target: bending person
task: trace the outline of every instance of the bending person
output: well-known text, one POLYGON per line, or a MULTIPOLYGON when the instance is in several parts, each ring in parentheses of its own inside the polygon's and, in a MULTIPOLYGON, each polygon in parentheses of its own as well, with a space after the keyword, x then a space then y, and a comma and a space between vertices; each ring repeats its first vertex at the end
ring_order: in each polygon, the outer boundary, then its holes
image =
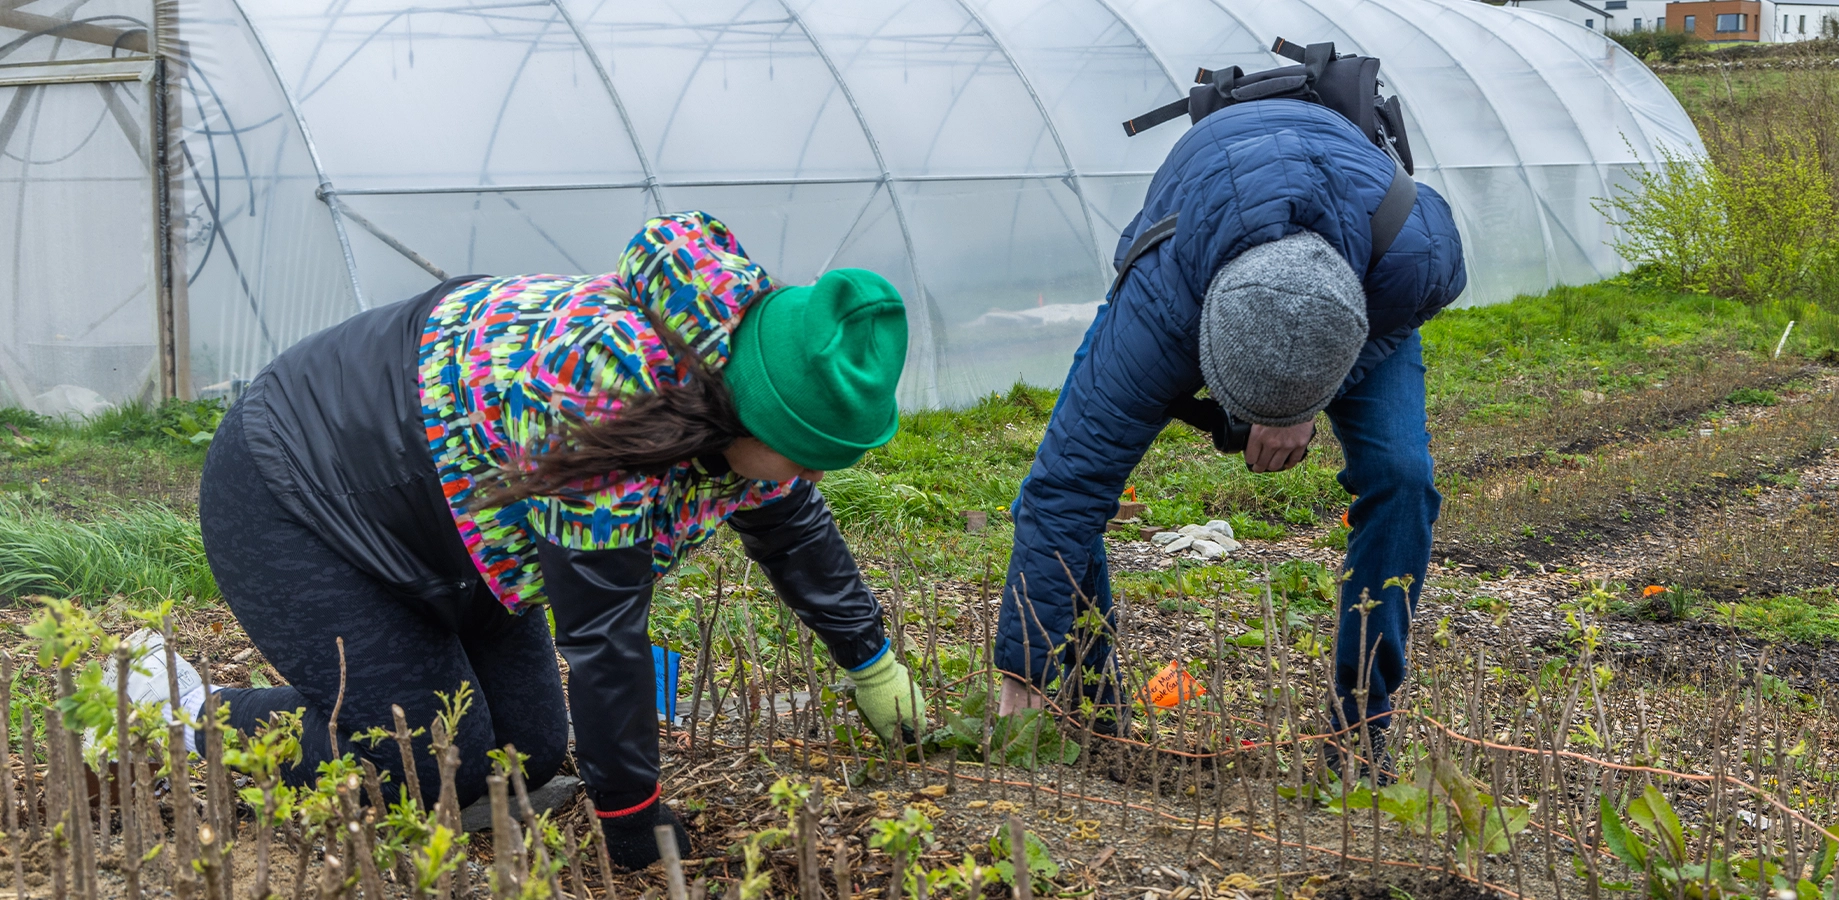
POLYGON ((1181 138, 1151 182, 1144 207, 1119 239, 1119 264, 1138 233, 1178 212, 1175 233, 1130 265, 1084 338, 1014 509, 1015 532, 995 660, 1011 677, 1004 689, 1003 711, 1042 702, 1028 687, 1045 688, 1070 675, 1097 701, 1117 699, 1105 634, 1075 634, 1081 604, 1113 616, 1102 534, 1133 469, 1174 414, 1193 410, 1203 387, 1226 412, 1251 426, 1244 461, 1253 472, 1281 472, 1302 460, 1324 410, 1346 455, 1339 482, 1353 495, 1335 664, 1336 693, 1327 717, 1337 729, 1370 716, 1381 730, 1405 673, 1405 640, 1428 561, 1440 500, 1432 480, 1418 327, 1457 297, 1466 283, 1460 240, 1447 202, 1424 185, 1389 250, 1373 261, 1370 225, 1394 177, 1395 163, 1338 113, 1317 104, 1275 99, 1234 105, 1206 117, 1181 138), (1378 602, 1366 627, 1370 645, 1360 647, 1362 596, 1378 602), (1409 576, 1409 591, 1385 585, 1397 576, 1409 576))
MULTIPOLYGON (((833 270, 812 286, 779 287, 718 221, 693 212, 648 221, 611 274, 454 279, 410 301, 363 313, 291 347, 252 383, 217 431, 204 471, 199 508, 209 562, 231 610, 288 686, 223 690, 232 725, 247 734, 273 712, 304 709, 303 760, 289 780, 309 781, 318 763, 351 751, 404 780, 397 749, 349 743, 350 734, 392 725, 392 703, 422 725, 439 709, 435 695, 472 683, 476 700, 458 728, 460 804, 484 794, 489 750, 514 742, 535 787, 563 765, 572 710, 575 757, 617 863, 636 869, 658 858, 653 825, 672 824, 687 856, 687 835, 660 798, 658 729, 648 611, 654 582, 726 521, 790 607, 856 680, 860 712, 885 739, 897 726, 923 732, 924 704, 885 638, 881 612, 815 485, 826 471, 850 466, 897 431, 896 387, 908 343, 904 306, 891 284, 866 270, 833 270), (341 686, 336 638, 343 638, 346 674, 337 748, 325 727, 341 686), (555 658, 557 649, 569 664, 567 697, 555 658)), ((424 736, 417 746, 420 785, 431 804, 439 782, 424 736)), ((146 680, 135 695, 165 695, 164 654, 152 655, 146 680)))

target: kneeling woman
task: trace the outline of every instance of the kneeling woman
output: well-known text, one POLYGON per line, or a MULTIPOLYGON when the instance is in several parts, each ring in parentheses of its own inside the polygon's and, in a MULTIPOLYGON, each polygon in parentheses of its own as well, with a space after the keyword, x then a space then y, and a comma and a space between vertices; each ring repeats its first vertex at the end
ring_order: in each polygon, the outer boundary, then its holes
MULTIPOLYGON (((853 675, 860 711, 877 732, 924 725, 924 709, 905 667, 888 651, 879 609, 814 484, 894 436, 907 333, 902 300, 883 278, 862 270, 831 271, 811 286, 778 287, 718 220, 692 212, 648 221, 610 275, 454 279, 411 301, 361 314, 290 348, 253 382, 218 430, 204 472, 199 506, 208 558, 230 608, 287 687, 224 690, 232 724, 247 733, 273 712, 305 709, 303 781, 320 762, 349 750, 402 777, 395 748, 347 744, 349 734, 392 725, 392 703, 423 724, 437 711, 435 695, 472 682, 478 700, 459 728, 461 804, 483 795, 489 750, 513 742, 525 754, 532 785, 548 780, 564 762, 571 709, 577 762, 618 863, 637 868, 657 859, 653 825, 673 824, 687 854, 687 837, 659 796, 659 749, 648 611, 654 581, 726 521, 790 607, 853 675), (338 637, 343 637, 348 670, 336 749, 325 728, 339 691, 338 637), (569 662, 567 703, 554 651, 569 662)), ((432 757, 420 752, 420 782, 431 803, 438 783, 432 757)))

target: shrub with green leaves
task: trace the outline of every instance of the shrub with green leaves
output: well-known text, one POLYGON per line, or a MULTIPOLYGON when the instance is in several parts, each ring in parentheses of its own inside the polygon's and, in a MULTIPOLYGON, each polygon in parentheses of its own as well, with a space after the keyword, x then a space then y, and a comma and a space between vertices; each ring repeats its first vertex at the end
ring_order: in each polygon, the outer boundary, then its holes
POLYGON ((1618 186, 1611 197, 1598 200, 1598 210, 1622 226, 1613 246, 1622 257, 1638 265, 1651 266, 1661 287, 1673 291, 1698 290, 1708 279, 1707 269, 1722 248, 1728 223, 1718 195, 1716 170, 1704 160, 1662 147, 1658 164, 1631 171, 1635 184, 1618 186))
POLYGON ((920 896, 918 881, 923 874, 920 867, 909 865, 920 857, 921 853, 936 842, 933 836, 933 825, 928 816, 910 805, 899 818, 877 820, 871 823, 872 832, 868 841, 869 848, 882 850, 894 858, 896 870, 903 879, 906 896, 920 896))
POLYGON ((1809 138, 1790 136, 1733 145, 1721 157, 1710 161, 1662 148, 1658 164, 1632 172, 1634 184, 1619 186, 1611 197, 1598 200, 1599 210, 1622 226, 1614 248, 1627 260, 1649 269, 1660 287, 1675 291, 1695 291, 1757 303, 1795 298, 1824 297, 1839 280, 1839 207, 1819 148, 1809 138))
POLYGON ((1701 48, 1706 42, 1695 34, 1684 31, 1659 30, 1609 32, 1608 36, 1641 60, 1672 62, 1684 55, 1701 48))

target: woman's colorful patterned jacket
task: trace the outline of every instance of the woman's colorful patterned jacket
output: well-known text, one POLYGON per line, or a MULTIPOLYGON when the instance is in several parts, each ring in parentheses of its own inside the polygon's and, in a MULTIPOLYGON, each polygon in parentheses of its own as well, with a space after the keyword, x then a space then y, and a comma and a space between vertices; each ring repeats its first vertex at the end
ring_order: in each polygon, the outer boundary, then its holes
POLYGON ((684 373, 651 322, 671 328, 714 369, 726 365, 729 336, 751 304, 776 287, 721 222, 698 212, 655 218, 632 240, 614 272, 591 276, 544 275, 455 278, 412 300, 363 313, 294 347, 252 383, 242 402, 251 451, 278 500, 344 556, 435 619, 450 624, 476 592, 488 592, 515 615, 546 604, 554 613, 557 646, 570 665, 569 696, 579 769, 601 810, 629 808, 656 793, 658 768, 653 669, 647 618, 652 582, 727 521, 794 612, 825 641, 838 664, 853 669, 872 660, 886 644, 880 612, 820 495, 806 482, 754 483, 729 472, 721 455, 684 462, 661 476, 609 478, 500 508, 474 509, 479 480, 555 441, 565 416, 613 416, 628 398, 680 380, 684 373), (326 372, 352 372, 351 379, 327 379, 326 372))

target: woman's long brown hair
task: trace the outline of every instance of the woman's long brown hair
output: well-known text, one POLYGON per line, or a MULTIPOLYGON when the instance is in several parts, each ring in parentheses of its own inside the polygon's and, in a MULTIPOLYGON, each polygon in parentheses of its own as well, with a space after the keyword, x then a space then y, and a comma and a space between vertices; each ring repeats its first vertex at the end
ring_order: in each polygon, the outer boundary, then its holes
POLYGON ((633 395, 610 417, 592 420, 575 416, 564 426, 547 449, 518 461, 509 469, 500 472, 475 503, 478 508, 502 507, 531 497, 558 493, 569 485, 616 475, 635 476, 661 475, 680 463, 724 450, 738 438, 748 436, 720 372, 709 367, 675 330, 668 327, 647 308, 640 307, 654 331, 663 340, 684 377, 676 384, 662 385, 654 392, 633 395))

